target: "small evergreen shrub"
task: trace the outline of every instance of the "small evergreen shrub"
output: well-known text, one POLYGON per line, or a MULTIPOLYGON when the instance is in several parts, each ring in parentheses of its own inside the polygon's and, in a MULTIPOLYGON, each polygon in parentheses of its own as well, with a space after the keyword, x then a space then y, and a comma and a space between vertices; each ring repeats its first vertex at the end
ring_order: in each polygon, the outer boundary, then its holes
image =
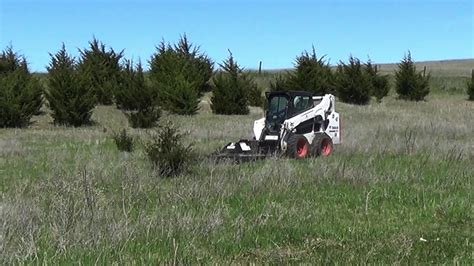
POLYGON ((213 80, 214 87, 213 88, 213 94, 211 98, 211 108, 214 114, 232 115, 236 114, 241 115, 249 113, 248 104, 248 91, 251 91, 250 87, 254 85, 248 74, 244 73, 238 64, 234 59, 231 52, 230 55, 220 66, 223 70, 215 76, 213 80))
POLYGON ((288 72, 288 76, 285 87, 287 87, 292 90, 308 91, 319 95, 323 95, 332 91, 333 75, 329 63, 325 60, 324 56, 319 58, 316 55, 314 47, 312 53, 305 51, 302 54, 296 58, 295 65, 295 70, 291 72, 288 72))
POLYGON ((365 65, 365 74, 369 76, 368 77, 371 83, 371 88, 370 95, 375 97, 379 103, 382 99, 388 95, 389 91, 389 85, 388 76, 386 75, 381 75, 378 73, 378 69, 376 65, 375 66, 371 63, 370 59, 365 65))
POLYGON ((99 104, 110 105, 113 103, 114 96, 116 87, 119 87, 120 79, 120 61, 123 56, 123 51, 117 53, 111 47, 107 50, 105 45, 94 37, 93 40, 89 42, 89 48, 84 50, 79 50, 81 55, 78 65, 79 77, 83 80, 80 82, 89 87, 92 87, 96 94, 96 97, 99 104))
POLYGON ((56 54, 50 54, 51 60, 47 68, 48 72, 48 90, 44 91, 55 124, 78 127, 84 125, 90 124, 92 112, 96 104, 95 90, 86 83, 81 82, 77 75, 75 59, 68 54, 64 45, 56 54))
POLYGON ((155 108, 151 109, 149 109, 132 111, 125 113, 126 116, 132 128, 150 128, 155 127, 157 123, 161 114, 160 110, 155 108))
POLYGON ((142 66, 140 62, 134 67, 132 61, 126 61, 121 74, 121 83, 116 92, 116 98, 118 107, 123 111, 133 128, 150 128, 156 125, 160 117, 161 112, 158 107, 158 92, 146 84, 142 66))
POLYGON ((347 65, 341 61, 337 68, 335 85, 338 97, 342 101, 348 103, 355 104, 364 105, 368 103, 370 99, 370 93, 372 89, 371 81, 364 71, 360 60, 351 56, 347 65))
POLYGON ((411 53, 409 52, 402 60, 398 66, 398 70, 395 74, 396 84, 396 91, 400 99, 414 101, 422 101, 429 94, 430 90, 429 83, 430 75, 425 75, 425 72, 416 72, 416 67, 411 57, 411 53))
POLYGON ((145 147, 147 155, 160 175, 166 177, 171 177, 179 175, 189 169, 190 162, 193 158, 193 151, 191 145, 187 145, 183 144, 183 136, 176 127, 169 123, 167 123, 151 136, 151 140, 145 147))
POLYGON ((112 137, 119 151, 132 152, 134 148, 134 141, 133 137, 128 134, 126 130, 127 129, 124 129, 118 133, 113 133, 112 137))
POLYGON ((474 71, 473 69, 471 77, 471 81, 469 83, 468 81, 467 88, 468 100, 473 101, 474 101, 474 71))
POLYGON ((42 93, 43 89, 38 79, 32 76, 28 69, 26 59, 15 53, 11 47, 7 47, 0 55, 0 128, 7 127, 24 127, 28 125, 32 116, 39 112, 43 102, 42 93))
POLYGON ((198 109, 199 99, 205 91, 209 91, 209 81, 213 72, 213 63, 205 54, 200 52, 199 48, 190 43, 184 34, 176 45, 172 46, 163 42, 157 47, 157 50, 150 60, 150 79, 154 88, 159 92, 160 104, 164 109, 176 114, 185 115, 193 115, 197 113, 198 109))

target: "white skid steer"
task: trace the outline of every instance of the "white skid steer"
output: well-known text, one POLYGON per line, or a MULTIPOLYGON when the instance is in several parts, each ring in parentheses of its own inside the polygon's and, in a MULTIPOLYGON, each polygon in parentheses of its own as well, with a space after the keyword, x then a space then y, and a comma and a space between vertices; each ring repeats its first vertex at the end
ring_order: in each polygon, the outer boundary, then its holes
POLYGON ((265 117, 255 121, 253 128, 254 139, 250 140, 243 140, 227 144, 220 152, 215 155, 219 158, 228 158, 242 160, 264 158, 268 156, 283 155, 293 158, 303 158, 311 156, 329 156, 334 150, 334 144, 340 144, 342 140, 341 131, 340 118, 339 114, 335 111, 335 98, 332 94, 327 94, 323 96, 315 96, 311 93, 299 91, 277 91, 275 92, 266 93, 267 103, 267 107, 265 113, 265 117))

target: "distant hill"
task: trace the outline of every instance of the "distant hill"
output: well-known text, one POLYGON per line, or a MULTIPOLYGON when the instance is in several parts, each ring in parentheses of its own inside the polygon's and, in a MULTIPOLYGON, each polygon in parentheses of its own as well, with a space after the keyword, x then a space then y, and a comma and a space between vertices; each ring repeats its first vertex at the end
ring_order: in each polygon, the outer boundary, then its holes
MULTIPOLYGON (((431 72, 432 76, 445 77, 470 77, 472 69, 474 69, 474 59, 455 59, 451 60, 427 61, 420 61, 415 63, 417 70, 422 71, 424 66, 428 67, 427 68, 427 72, 431 72)), ((379 64, 375 62, 379 67, 382 74, 393 74, 397 67, 398 62, 396 63, 387 63, 379 64)), ((270 73, 276 73, 284 71, 290 70, 292 69, 270 69, 264 71, 270 73)))
MULTIPOLYGON (((425 65, 427 68, 427 72, 431 72, 432 76, 465 77, 470 77, 472 69, 474 69, 474 59, 461 59, 457 60, 451 60, 429 61, 421 61, 415 63, 417 70, 422 70, 425 65)), ((393 74, 397 67, 397 63, 393 63, 389 64, 379 64, 381 73, 393 74)))

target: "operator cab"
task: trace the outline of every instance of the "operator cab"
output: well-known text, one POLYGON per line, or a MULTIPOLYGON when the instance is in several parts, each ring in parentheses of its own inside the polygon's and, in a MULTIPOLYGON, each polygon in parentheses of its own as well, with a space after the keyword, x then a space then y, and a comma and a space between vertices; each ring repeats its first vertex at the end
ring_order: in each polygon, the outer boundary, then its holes
POLYGON ((312 97, 312 93, 301 91, 277 91, 273 92, 266 92, 267 104, 267 109, 265 115, 265 128, 269 134, 278 134, 284 121, 289 118, 293 117, 315 106, 314 105, 312 97))

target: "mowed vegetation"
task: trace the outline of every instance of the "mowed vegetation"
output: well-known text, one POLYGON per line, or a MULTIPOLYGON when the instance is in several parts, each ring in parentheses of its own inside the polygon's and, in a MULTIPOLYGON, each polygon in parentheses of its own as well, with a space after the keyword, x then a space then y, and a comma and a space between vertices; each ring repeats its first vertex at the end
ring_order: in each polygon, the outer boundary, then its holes
MULTIPOLYGON (((262 117, 262 110, 254 107, 247 116, 222 116, 211 114, 208 95, 200 103, 201 109, 196 116, 163 115, 162 121, 175 121, 185 134, 186 143, 193 143, 198 157, 190 172, 174 178, 159 178, 153 170, 139 140, 133 153, 118 152, 111 135, 128 126, 124 113, 111 106, 97 106, 91 115, 95 125, 79 128, 57 127, 48 114, 33 117, 34 124, 25 129, 0 129, 0 257, 3 263, 23 262, 46 263, 111 263, 202 262, 206 263, 253 262, 301 262, 472 263, 473 239, 472 181, 474 176, 474 104, 466 100, 465 94, 431 94, 422 102, 399 101, 392 93, 380 103, 363 106, 336 103, 343 120, 343 142, 331 157, 300 160, 277 158, 251 163, 214 162, 206 156, 228 142, 251 135, 252 120, 262 117)), ((131 135, 142 140, 149 138, 148 129, 130 129, 131 135)))

